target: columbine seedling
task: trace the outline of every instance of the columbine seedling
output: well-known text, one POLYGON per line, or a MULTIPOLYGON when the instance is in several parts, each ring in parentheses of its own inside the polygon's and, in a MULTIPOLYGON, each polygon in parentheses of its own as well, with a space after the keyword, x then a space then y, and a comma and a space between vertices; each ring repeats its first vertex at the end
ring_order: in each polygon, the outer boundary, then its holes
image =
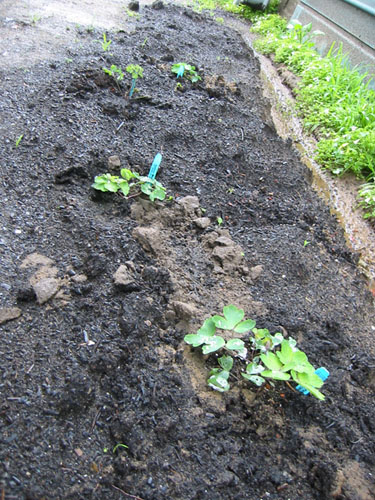
POLYGON ((110 46, 112 42, 111 40, 107 40, 106 34, 104 31, 103 36, 103 41, 101 43, 103 51, 108 51, 110 46))
POLYGON ((184 76, 184 75, 193 83, 194 83, 201 80, 201 78, 196 70, 195 66, 182 62, 172 65, 171 71, 177 75, 177 77, 180 76, 184 76))
POLYGON ((119 192, 126 198, 137 196, 142 193, 146 194, 152 202, 156 200, 164 200, 166 195, 166 190, 160 182, 145 176, 141 176, 136 172, 123 168, 125 169, 121 169, 121 177, 112 175, 108 173, 95 177, 92 187, 103 192, 111 192, 115 193, 119 192), (129 195, 130 191, 135 191, 135 194, 129 195), (141 189, 137 193, 137 189, 141 189))
POLYGON ((21 134, 17 139, 15 143, 16 148, 18 148, 18 147, 20 144, 23 138, 23 134, 21 134))
POLYGON ((255 329, 256 322, 251 319, 244 320, 244 311, 233 305, 223 307, 223 316, 215 315, 205 320, 201 328, 194 334, 189 334, 184 337, 185 342, 195 347, 201 347, 202 353, 206 355, 220 351, 226 352, 218 360, 219 367, 213 368, 207 381, 210 387, 220 392, 224 392, 230 389, 229 379, 234 363, 234 358, 239 359, 245 366, 241 373, 242 377, 258 386, 262 386, 267 379, 284 381, 288 383, 292 381, 309 392, 319 400, 324 400, 325 396, 319 391, 324 382, 315 372, 315 368, 309 362, 306 354, 296 347, 296 341, 292 338, 285 339, 280 332, 271 335, 268 329, 255 329), (251 332, 247 344, 241 339, 232 336, 237 333, 243 335, 251 332), (231 337, 227 340, 222 336, 217 334, 217 330, 229 332, 226 336, 231 337))
POLYGON ((115 445, 113 449, 113 453, 115 453, 119 448, 123 448, 128 449, 128 446, 122 443, 119 443, 115 445))
POLYGON ((102 67, 103 71, 114 79, 118 88, 120 89, 119 83, 118 82, 122 81, 124 78, 124 74, 121 69, 122 68, 115 66, 117 65, 111 65, 110 69, 109 69, 102 67))
POLYGON ((126 67, 126 71, 131 74, 132 78, 132 82, 131 89, 128 97, 132 97, 133 93, 135 89, 136 82, 138 78, 143 78, 143 68, 140 66, 131 64, 126 67))

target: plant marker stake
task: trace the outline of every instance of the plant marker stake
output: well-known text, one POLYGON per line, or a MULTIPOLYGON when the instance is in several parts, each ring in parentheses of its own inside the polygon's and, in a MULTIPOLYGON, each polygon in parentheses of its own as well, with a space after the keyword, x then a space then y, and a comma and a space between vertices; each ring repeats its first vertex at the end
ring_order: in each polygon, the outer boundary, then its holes
POLYGON ((181 77, 182 78, 184 74, 184 69, 185 69, 184 65, 180 65, 177 73, 177 78, 181 77))
MULTIPOLYGON (((330 374, 328 370, 326 368, 322 367, 321 367, 316 370, 315 369, 315 374, 316 374, 324 381, 327 379, 330 374)), ((295 388, 298 390, 304 394, 304 395, 308 395, 309 393, 309 391, 301 386, 299 385, 295 388)))
POLYGON ((154 180, 156 176, 158 169, 162 160, 162 155, 159 153, 157 153, 154 159, 150 169, 149 173, 147 177, 150 179, 154 180))
POLYGON ((136 83, 136 79, 133 78, 132 81, 131 89, 129 95, 130 99, 132 97, 135 87, 136 83))

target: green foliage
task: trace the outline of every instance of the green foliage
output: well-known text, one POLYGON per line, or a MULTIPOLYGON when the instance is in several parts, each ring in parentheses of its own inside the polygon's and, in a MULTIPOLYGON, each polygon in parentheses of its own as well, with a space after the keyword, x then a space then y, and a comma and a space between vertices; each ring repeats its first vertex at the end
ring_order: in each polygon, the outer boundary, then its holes
POLYGON ((205 320, 203 324, 196 334, 189 334, 184 337, 185 342, 194 347, 201 347, 203 355, 208 355, 223 350, 228 353, 218 358, 219 367, 213 368, 207 382, 210 387, 220 392, 224 392, 230 389, 229 380, 234 363, 234 358, 238 358, 245 367, 241 372, 242 377, 258 386, 263 385, 266 379, 289 381, 293 381, 307 390, 318 399, 324 400, 324 395, 318 390, 323 386, 323 381, 315 372, 315 368, 310 363, 305 353, 296 348, 296 342, 293 338, 285 339, 279 331, 273 335, 266 329, 257 329, 255 321, 251 319, 244 319, 244 311, 233 305, 223 307, 223 316, 215 315, 205 320), (246 344, 242 338, 233 337, 233 334, 250 334, 246 344), (228 333, 224 336, 217 334, 217 329, 228 333), (227 341, 226 337, 230 337, 227 341))
POLYGON ((307 130, 316 134, 318 141, 316 159, 324 168, 328 169, 335 175, 341 175, 347 172, 353 173, 357 178, 370 179, 371 182, 361 189, 359 206, 365 209, 365 218, 375 218, 375 202, 374 191, 371 187, 375 177, 375 91, 369 88, 370 75, 356 67, 350 67, 348 56, 342 52, 342 46, 336 48, 334 43, 325 57, 321 57, 315 49, 314 39, 322 32, 312 32, 310 24, 303 26, 296 21, 291 22, 286 28, 283 21, 278 21, 278 16, 267 16, 255 23, 253 30, 262 36, 253 44, 256 49, 266 54, 275 54, 275 61, 283 63, 302 78, 296 90, 297 96, 297 108, 307 130))
POLYGON ((119 443, 115 445, 113 449, 113 453, 114 453, 120 448, 128 449, 128 446, 122 443, 119 443))
POLYGON ((201 78, 196 70, 195 66, 182 62, 181 62, 173 65, 172 64, 171 70, 173 73, 178 74, 180 67, 183 66, 184 68, 184 76, 185 76, 193 83, 194 83, 201 80, 201 78))
POLYGON ((102 68, 105 73, 112 77, 118 82, 118 81, 122 81, 124 78, 124 74, 121 69, 122 68, 115 66, 117 65, 111 65, 110 69, 104 68, 105 67, 102 68))
POLYGON ((132 78, 132 79, 143 78, 143 69, 141 66, 132 64, 130 64, 126 67, 126 71, 131 74, 132 78))
POLYGON ((191 0, 194 10, 200 12, 206 10, 211 10, 220 9, 234 14, 253 22, 266 14, 274 13, 278 12, 279 0, 271 0, 268 6, 264 12, 257 10, 252 9, 250 6, 243 4, 237 4, 232 1, 234 0, 191 0))
POLYGON ((359 190, 358 197, 359 201, 359 205, 364 211, 364 219, 375 219, 375 182, 373 179, 372 182, 362 185, 359 190))
POLYGON ((102 40, 101 44, 103 51, 105 51, 109 50, 109 48, 112 42, 111 40, 107 40, 107 37, 105 31, 103 34, 103 42, 102 40))
POLYGON ((23 134, 21 134, 16 140, 15 145, 17 149, 20 144, 23 138, 23 134))
POLYGON ((121 177, 112 175, 108 173, 95 177, 92 187, 103 192, 111 192, 115 193, 120 192, 126 199, 130 192, 136 190, 136 194, 130 196, 136 196, 142 193, 146 194, 152 202, 156 199, 163 201, 165 199, 166 191, 162 184, 154 179, 139 175, 138 173, 125 168, 121 170, 121 177))

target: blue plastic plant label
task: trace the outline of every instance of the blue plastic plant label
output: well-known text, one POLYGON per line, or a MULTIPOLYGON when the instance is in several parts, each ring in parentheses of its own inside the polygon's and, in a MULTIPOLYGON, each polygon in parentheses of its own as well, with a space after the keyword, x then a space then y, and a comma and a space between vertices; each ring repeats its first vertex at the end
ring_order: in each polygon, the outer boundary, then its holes
MULTIPOLYGON (((327 379, 330 374, 328 370, 326 369, 327 368, 321 367, 316 370, 315 371, 316 376, 317 375, 324 381, 327 379)), ((309 391, 303 387, 297 384, 296 389, 305 395, 309 395, 309 391)))
POLYGON ((157 153, 154 159, 149 172, 148 177, 148 178, 153 179, 155 179, 158 169, 162 160, 162 155, 159 153, 157 153))

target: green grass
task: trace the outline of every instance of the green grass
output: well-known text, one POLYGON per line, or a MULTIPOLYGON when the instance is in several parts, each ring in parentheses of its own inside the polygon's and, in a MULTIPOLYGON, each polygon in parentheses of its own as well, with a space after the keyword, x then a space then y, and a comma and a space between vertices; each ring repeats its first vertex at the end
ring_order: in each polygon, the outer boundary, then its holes
POLYGON ((201 12, 205 10, 223 10, 237 15, 243 18, 253 22, 262 17, 266 14, 277 12, 279 0, 272 0, 264 13, 253 9, 249 6, 245 5, 234 5, 232 0, 191 0, 191 4, 195 10, 201 12))
POLYGON ((321 57, 315 49, 315 40, 321 33, 311 31, 311 24, 305 26, 295 23, 287 26, 286 21, 277 15, 268 15, 254 22, 252 30, 261 36, 254 42, 255 49, 265 54, 274 54, 275 62, 284 63, 291 71, 300 76, 300 82, 296 90, 296 107, 308 132, 314 132, 318 140, 316 159, 325 168, 329 170, 335 175, 341 175, 351 171, 358 179, 364 179, 368 182, 359 191, 359 205, 364 209, 366 218, 375 220, 375 91, 369 88, 370 76, 356 67, 350 67, 348 59, 340 47, 332 46, 326 57, 321 57))

